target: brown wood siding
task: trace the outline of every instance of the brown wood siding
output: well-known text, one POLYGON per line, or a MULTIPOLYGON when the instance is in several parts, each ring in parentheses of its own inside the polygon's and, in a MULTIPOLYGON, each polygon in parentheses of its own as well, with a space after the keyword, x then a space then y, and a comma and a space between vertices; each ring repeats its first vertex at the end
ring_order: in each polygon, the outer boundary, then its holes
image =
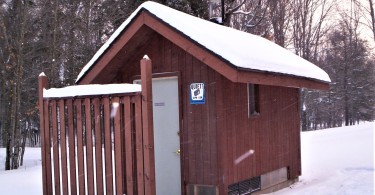
POLYGON ((153 34, 149 42, 133 53, 132 57, 122 62, 122 68, 112 82, 132 82, 136 75, 140 75, 140 70, 138 64, 139 60, 146 54, 150 57, 153 62, 152 73, 179 72, 181 76, 180 81, 180 110, 182 114, 181 129, 181 144, 182 154, 181 159, 183 184, 201 184, 218 186, 221 194, 225 193, 229 184, 253 177, 284 167, 289 167, 291 179, 300 175, 300 158, 298 99, 298 89, 291 88, 261 85, 259 89, 260 97, 260 116, 248 118, 247 95, 247 85, 243 83, 233 83, 203 63, 160 35, 153 34), (189 85, 195 82, 204 82, 206 89, 206 105, 191 105, 189 97, 189 85), (234 160, 252 148, 256 153, 235 165, 234 160))

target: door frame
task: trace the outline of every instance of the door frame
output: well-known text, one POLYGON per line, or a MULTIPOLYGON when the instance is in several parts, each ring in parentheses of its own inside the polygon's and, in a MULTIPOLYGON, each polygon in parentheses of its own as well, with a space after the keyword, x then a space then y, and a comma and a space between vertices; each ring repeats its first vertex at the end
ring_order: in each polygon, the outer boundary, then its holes
MULTIPOLYGON (((177 71, 178 72, 170 72, 152 73, 152 79, 159 78, 177 77, 178 87, 178 98, 179 106, 178 104, 179 110, 179 128, 180 134, 179 139, 181 153, 180 154, 180 161, 181 187, 181 191, 182 195, 186 194, 186 190, 185 187, 186 183, 185 176, 185 172, 184 170, 185 164, 183 159, 185 158, 185 149, 182 144, 184 140, 183 125, 184 124, 183 117, 183 108, 182 87, 183 85, 181 76, 181 72, 177 71)), ((136 75, 131 78, 131 81, 134 82, 135 80, 139 80, 141 79, 140 75, 136 75)))

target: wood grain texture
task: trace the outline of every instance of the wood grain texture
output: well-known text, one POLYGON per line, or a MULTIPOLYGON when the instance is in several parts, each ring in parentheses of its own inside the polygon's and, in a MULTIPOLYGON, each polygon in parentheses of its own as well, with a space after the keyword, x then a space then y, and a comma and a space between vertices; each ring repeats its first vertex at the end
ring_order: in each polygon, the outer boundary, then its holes
MULTIPOLYGON (((183 186, 190 184, 198 184, 218 186, 220 194, 226 194, 228 185, 284 167, 288 167, 291 180, 299 176, 301 172, 298 91, 299 87, 327 89, 328 84, 291 76, 255 72, 235 69, 216 56, 192 42, 175 31, 146 13, 142 13, 135 21, 131 31, 125 32, 120 41, 111 47, 98 63, 80 83, 132 83, 135 77, 141 75, 139 61, 146 53, 153 61, 152 72, 156 73, 180 72, 180 76, 181 128, 181 166, 182 175, 181 182, 183 186), (259 103, 260 115, 248 117, 247 83, 259 84, 259 103), (206 104, 200 105, 191 105, 189 86, 195 82, 203 82, 206 86, 206 104), (238 163, 234 163, 237 158, 250 150, 254 150, 254 154, 238 163)), ((144 194, 147 183, 143 177, 149 171, 143 172, 150 166, 144 167, 143 160, 150 161, 144 157, 146 151, 142 142, 142 108, 141 104, 135 104, 134 111, 134 160, 133 168, 136 172, 130 181, 130 173, 126 172, 126 186, 131 185, 131 181, 136 181, 138 186, 134 186, 134 193, 144 194)), ((125 126, 125 140, 128 132, 125 126)), ((130 158, 129 154, 125 153, 125 158, 130 158)), ((136 98, 132 101, 142 101, 136 98)), ((187 192, 183 189, 183 195, 187 192)))
POLYGON ((60 135, 61 155, 61 173, 62 193, 64 194, 68 194, 68 187, 69 183, 68 182, 67 163, 67 146, 66 137, 67 139, 66 130, 66 125, 65 121, 66 121, 65 115, 66 117, 65 106, 65 99, 64 101, 63 99, 58 101, 59 108, 60 124, 60 135))

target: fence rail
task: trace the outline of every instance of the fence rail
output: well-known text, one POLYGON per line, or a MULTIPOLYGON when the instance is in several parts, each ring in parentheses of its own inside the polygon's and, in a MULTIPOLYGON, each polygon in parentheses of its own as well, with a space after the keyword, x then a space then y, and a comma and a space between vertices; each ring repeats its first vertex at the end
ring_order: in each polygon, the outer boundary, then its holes
POLYGON ((152 121, 152 105, 150 92, 151 82, 145 82, 151 80, 151 64, 149 60, 143 59, 141 63, 142 75, 142 92, 123 94, 89 95, 74 98, 70 97, 51 98, 43 97, 43 89, 48 89, 48 79, 43 74, 39 78, 39 102, 40 112, 43 177, 43 194, 122 194, 155 194, 155 176, 153 152, 153 138, 152 121))

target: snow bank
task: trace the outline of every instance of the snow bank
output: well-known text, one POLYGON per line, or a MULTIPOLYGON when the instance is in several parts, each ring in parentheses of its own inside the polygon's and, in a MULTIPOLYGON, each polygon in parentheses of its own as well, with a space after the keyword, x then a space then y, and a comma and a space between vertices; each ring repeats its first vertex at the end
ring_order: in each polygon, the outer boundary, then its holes
POLYGON ((41 153, 40 148, 26 148, 25 152, 24 161, 24 165, 17 170, 4 171, 5 159, 5 148, 0 148, 0 194, 7 195, 23 195, 27 194, 34 195, 42 195, 42 174, 41 157, 41 153))
POLYGON ((145 2, 132 13, 129 17, 113 34, 108 40, 97 52, 89 62, 84 67, 76 79, 77 83, 83 76, 95 63, 100 57, 110 46, 121 33, 126 28, 139 12, 146 10, 178 31, 204 47, 228 61, 233 65, 239 68, 245 69, 285 74, 314 79, 326 82, 331 82, 327 73, 315 65, 270 41, 261 37, 237 30, 210 22, 184 13, 154 2, 145 2))
POLYGON ((302 175, 299 182, 291 187, 272 194, 279 195, 299 194, 312 195, 331 195, 335 194, 339 195, 343 194, 364 195, 374 195, 374 122, 355 126, 336 128, 325 130, 306 132, 302 133, 301 137, 302 157, 302 175))

